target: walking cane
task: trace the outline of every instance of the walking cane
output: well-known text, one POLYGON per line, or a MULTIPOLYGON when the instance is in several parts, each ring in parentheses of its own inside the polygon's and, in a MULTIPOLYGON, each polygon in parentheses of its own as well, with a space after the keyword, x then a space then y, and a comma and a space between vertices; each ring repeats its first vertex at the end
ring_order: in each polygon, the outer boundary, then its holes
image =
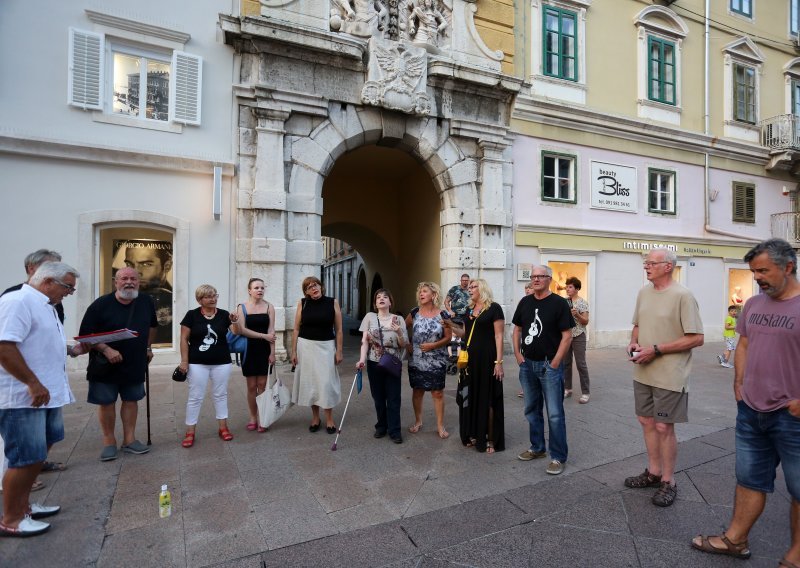
MULTIPOLYGON (((359 369, 354 378, 342 417, 340 421, 338 431, 335 439, 331 447, 331 451, 337 451, 337 443, 342 430, 342 426, 347 412, 354 388, 355 388, 356 384, 360 382, 362 371, 359 369)), ((360 387, 359 390, 360 393, 360 387)))
POLYGON ((152 445, 151 438, 150 408, 150 392, 149 369, 149 365, 147 365, 145 373, 146 385, 146 408, 147 430, 147 444, 148 446, 152 445))

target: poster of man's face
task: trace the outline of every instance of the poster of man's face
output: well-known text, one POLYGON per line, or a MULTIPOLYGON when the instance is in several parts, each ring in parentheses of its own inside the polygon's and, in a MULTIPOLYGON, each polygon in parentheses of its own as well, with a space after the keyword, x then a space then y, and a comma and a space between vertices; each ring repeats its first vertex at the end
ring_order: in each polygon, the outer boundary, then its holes
POLYGON ((162 241, 142 239, 113 240, 113 251, 112 274, 124 267, 130 267, 137 271, 140 281, 140 293, 148 294, 154 300, 159 324, 155 344, 172 344, 172 243, 168 241, 162 241))

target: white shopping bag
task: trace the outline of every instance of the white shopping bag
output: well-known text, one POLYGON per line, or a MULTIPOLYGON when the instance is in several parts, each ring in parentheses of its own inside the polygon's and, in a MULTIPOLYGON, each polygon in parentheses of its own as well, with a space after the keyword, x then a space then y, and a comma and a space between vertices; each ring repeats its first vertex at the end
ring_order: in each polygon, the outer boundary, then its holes
POLYGON ((259 426, 266 429, 279 419, 291 405, 291 394, 288 388, 282 382, 279 377, 275 373, 275 381, 271 382, 272 376, 268 379, 266 390, 256 397, 258 412, 259 426))

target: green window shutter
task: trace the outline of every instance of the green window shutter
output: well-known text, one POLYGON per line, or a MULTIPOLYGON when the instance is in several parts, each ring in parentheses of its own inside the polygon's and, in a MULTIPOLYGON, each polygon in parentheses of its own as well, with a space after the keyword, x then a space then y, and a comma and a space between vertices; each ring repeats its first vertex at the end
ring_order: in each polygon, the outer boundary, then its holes
POLYGON ((755 186, 751 184, 747 184, 735 183, 733 187, 733 221, 751 223, 755 223, 755 186))

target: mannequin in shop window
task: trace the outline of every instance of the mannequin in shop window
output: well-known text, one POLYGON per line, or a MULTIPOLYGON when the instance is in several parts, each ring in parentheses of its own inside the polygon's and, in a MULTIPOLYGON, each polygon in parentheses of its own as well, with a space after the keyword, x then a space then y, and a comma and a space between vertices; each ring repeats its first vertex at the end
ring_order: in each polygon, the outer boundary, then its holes
POLYGON ((731 304, 737 307, 737 309, 741 309, 744 301, 741 294, 741 286, 735 286, 732 294, 730 298, 731 304))

